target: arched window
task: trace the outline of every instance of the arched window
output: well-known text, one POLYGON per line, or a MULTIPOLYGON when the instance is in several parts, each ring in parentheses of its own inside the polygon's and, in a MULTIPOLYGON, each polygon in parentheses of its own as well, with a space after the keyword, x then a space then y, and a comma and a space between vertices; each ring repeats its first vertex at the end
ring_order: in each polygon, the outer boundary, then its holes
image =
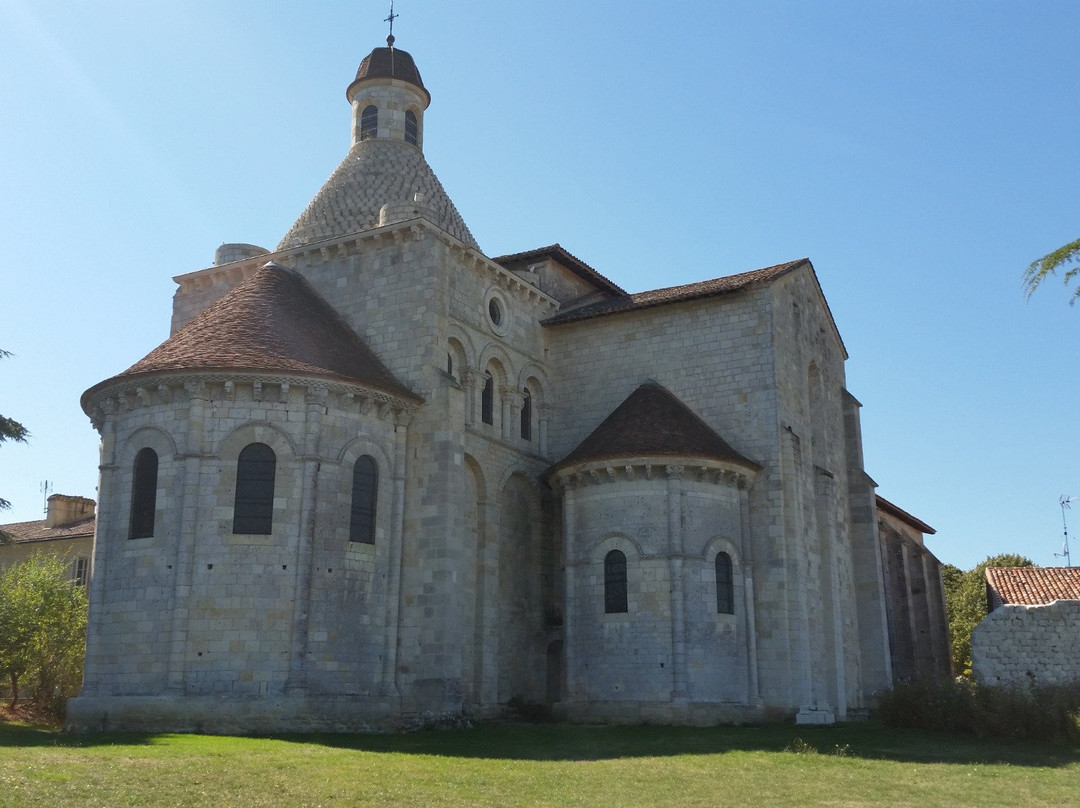
POLYGON ((378 471, 374 460, 369 456, 362 456, 355 462, 353 470, 350 527, 350 541, 371 544, 375 543, 375 519, 378 479, 378 471))
POLYGON ((731 558, 727 553, 721 552, 715 557, 715 573, 717 600, 717 613, 724 614, 734 614, 734 590, 731 558))
POLYGON ((416 114, 411 110, 407 110, 405 114, 405 142, 415 146, 418 145, 418 124, 416 114))
POLYGON ((449 376, 453 377, 454 373, 453 355, 449 352, 447 354, 447 371, 446 371, 449 376))
POLYGON ((158 456, 154 450, 148 447, 140 449, 135 458, 133 469, 132 494, 129 522, 129 539, 152 537, 154 533, 158 468, 158 456))
POLYGON ((605 613, 628 613, 627 598, 627 564, 625 554, 618 550, 612 550, 605 556, 604 565, 604 591, 605 613))
POLYGON ((253 443, 245 447, 239 454, 237 463, 233 534, 270 534, 272 530, 273 507, 276 470, 276 455, 270 447, 261 443, 253 443))
POLYGON ((484 386, 482 392, 481 410, 482 420, 485 424, 493 425, 494 399, 494 381, 489 371, 485 376, 484 386))
POLYGON ((361 115, 360 139, 364 140, 377 137, 378 121, 378 108, 374 105, 368 105, 363 111, 361 115))
POLYGON ((523 402, 520 417, 520 431, 522 439, 532 441, 532 398, 529 390, 526 387, 523 391, 523 402))

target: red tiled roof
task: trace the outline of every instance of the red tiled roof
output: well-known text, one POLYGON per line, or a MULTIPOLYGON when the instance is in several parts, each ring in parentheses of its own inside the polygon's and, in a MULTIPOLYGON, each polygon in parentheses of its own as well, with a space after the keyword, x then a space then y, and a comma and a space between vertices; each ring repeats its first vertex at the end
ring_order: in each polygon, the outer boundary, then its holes
POLYGON ((495 257, 490 260, 506 268, 510 269, 525 264, 530 264, 543 259, 553 259, 569 269, 583 279, 605 290, 621 295, 626 295, 625 290, 567 251, 559 243, 548 246, 524 252, 495 257))
POLYGON ((91 516, 64 525, 60 525, 50 528, 46 526, 46 520, 40 520, 0 525, 0 531, 11 534, 17 543, 93 537, 97 517, 91 516))
POLYGON ((1029 605, 1044 605, 1057 600, 1080 600, 1080 568, 1044 567, 992 568, 985 569, 986 581, 996 602, 1004 604, 1029 605))
POLYGON ((638 310, 683 301, 726 294, 769 283, 802 266, 810 266, 809 258, 798 260, 760 269, 696 283, 631 294, 610 300, 584 306, 554 316, 544 321, 544 325, 556 325, 580 320, 638 310))
POLYGON ((368 346, 299 273, 270 262, 226 294, 143 359, 114 378, 93 387, 83 395, 84 403, 92 392, 116 380, 170 371, 217 370, 292 373, 355 382, 416 401, 417 397, 398 381, 368 346))
POLYGON ((727 460, 757 471, 760 466, 737 452, 704 421, 672 393, 658 383, 647 383, 640 386, 564 459, 554 466, 552 470, 585 461, 621 457, 666 456, 698 457, 727 460))
POLYGON ((924 534, 934 535, 936 531, 926 523, 877 494, 876 501, 878 509, 899 519, 924 534))

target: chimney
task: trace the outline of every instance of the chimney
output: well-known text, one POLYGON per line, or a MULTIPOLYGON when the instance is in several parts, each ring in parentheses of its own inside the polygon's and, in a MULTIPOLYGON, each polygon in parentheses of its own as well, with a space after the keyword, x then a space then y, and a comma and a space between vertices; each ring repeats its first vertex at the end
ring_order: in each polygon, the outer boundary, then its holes
POLYGON ((94 500, 83 497, 57 494, 48 497, 48 507, 46 521, 46 528, 60 527, 93 516, 96 504, 94 500))

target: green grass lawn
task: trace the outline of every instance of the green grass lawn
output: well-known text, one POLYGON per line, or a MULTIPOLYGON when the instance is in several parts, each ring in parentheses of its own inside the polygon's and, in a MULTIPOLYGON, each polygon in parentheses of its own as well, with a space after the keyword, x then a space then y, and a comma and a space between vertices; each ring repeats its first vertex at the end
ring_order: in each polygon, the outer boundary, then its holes
POLYGON ((969 806, 1080 806, 1080 748, 961 738, 861 724, 824 728, 782 726, 697 729, 657 727, 610 728, 503 725, 399 735, 288 736, 269 738, 128 734, 71 736, 40 728, 0 723, 0 807, 33 806, 339 806, 362 805, 457 806, 599 805, 604 806, 969 806))

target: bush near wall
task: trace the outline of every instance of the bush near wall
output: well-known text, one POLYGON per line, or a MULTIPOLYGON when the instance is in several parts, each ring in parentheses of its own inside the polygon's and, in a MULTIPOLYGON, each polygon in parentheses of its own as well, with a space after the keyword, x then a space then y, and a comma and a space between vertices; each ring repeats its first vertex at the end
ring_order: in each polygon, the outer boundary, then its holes
POLYGON ((61 713, 65 699, 78 691, 81 682, 87 615, 87 602, 84 588, 72 582, 69 575, 70 559, 41 553, 0 572, 0 674, 13 710, 20 699, 28 700, 39 712, 61 713))
POLYGON ((925 729, 935 731, 1027 740, 1080 743, 1080 681, 1064 684, 1009 688, 979 684, 968 678, 962 677, 954 681, 937 683, 924 681, 903 683, 882 694, 879 702, 878 717, 887 726, 925 729))

